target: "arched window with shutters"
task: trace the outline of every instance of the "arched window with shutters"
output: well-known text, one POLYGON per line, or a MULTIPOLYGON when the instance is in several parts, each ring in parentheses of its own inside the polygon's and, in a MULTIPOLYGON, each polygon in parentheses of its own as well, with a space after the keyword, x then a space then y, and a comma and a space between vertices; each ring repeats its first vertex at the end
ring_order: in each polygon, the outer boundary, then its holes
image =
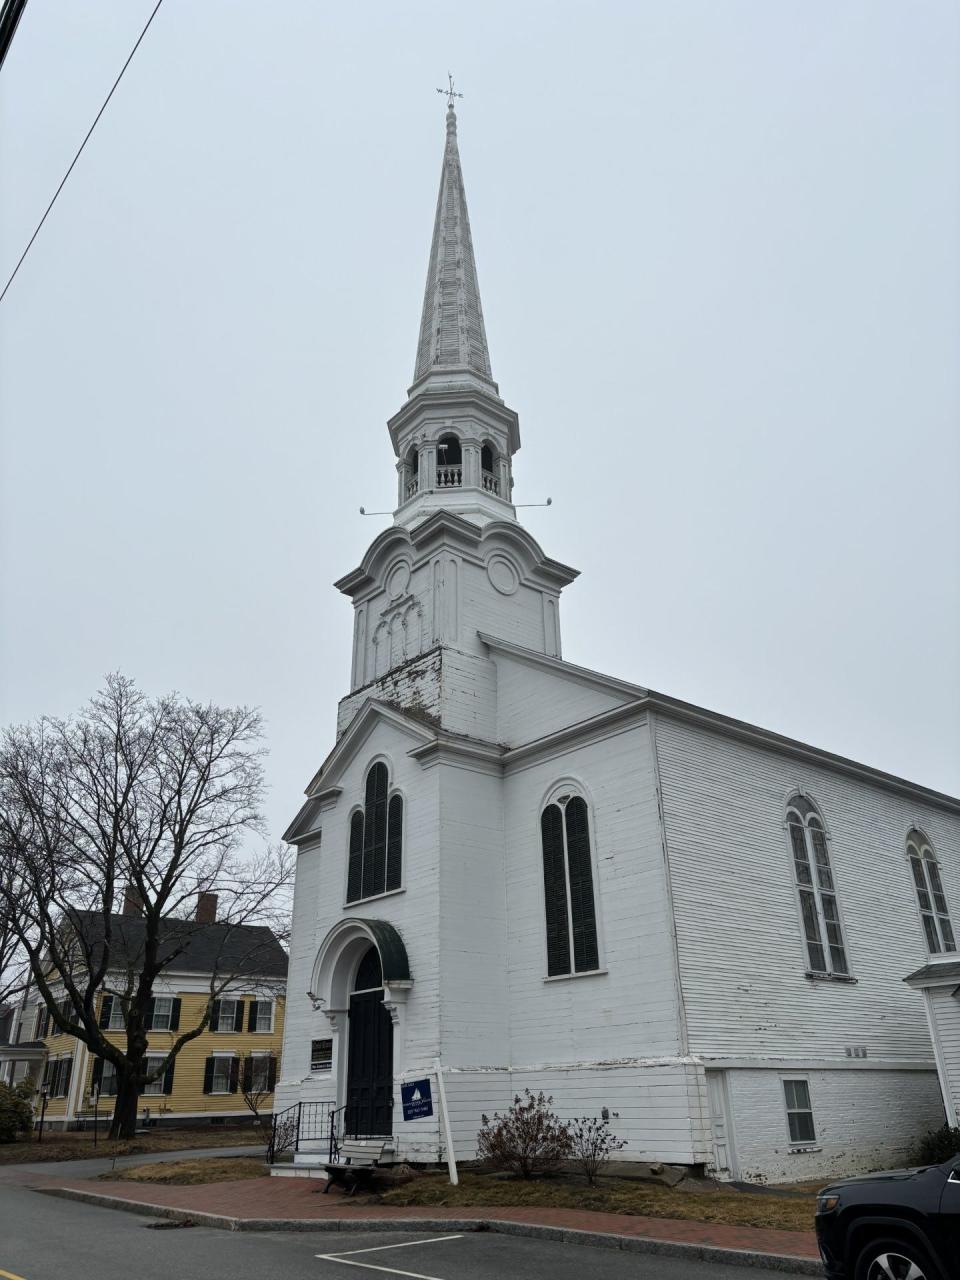
POLYGON ((849 973, 833 872, 829 855, 826 830, 822 819, 813 804, 803 796, 795 795, 787 806, 787 824, 809 969, 810 973, 847 977, 849 973))
POLYGON ((914 829, 909 832, 907 839, 907 851, 928 949, 933 954, 956 951, 956 944, 940 873, 940 869, 932 845, 922 831, 914 829))
POLYGON ((401 888, 402 861, 403 799, 398 793, 390 794, 388 769, 384 763, 377 761, 366 776, 363 807, 356 810, 351 816, 349 832, 347 888, 346 900, 349 904, 401 888))
POLYGON ((541 827, 547 955, 547 972, 549 977, 594 971, 599 968, 599 956, 588 806, 583 797, 575 794, 566 794, 547 804, 541 815, 541 827))

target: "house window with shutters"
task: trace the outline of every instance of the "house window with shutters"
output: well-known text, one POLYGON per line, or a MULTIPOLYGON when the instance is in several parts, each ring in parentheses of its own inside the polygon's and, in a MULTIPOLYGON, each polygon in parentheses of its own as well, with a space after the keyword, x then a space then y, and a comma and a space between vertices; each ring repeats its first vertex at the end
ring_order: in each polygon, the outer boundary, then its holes
POLYGON ((268 1052, 255 1052, 244 1062, 243 1071, 243 1091, 256 1094, 273 1092, 276 1078, 276 1058, 268 1052))
POLYGON ((244 1000, 233 998, 225 998, 220 1000, 214 1001, 210 1024, 213 1031, 221 1033, 227 1033, 242 1032, 244 1028, 244 1000))
POLYGON ((47 1088, 49 1097, 54 1098, 66 1097, 68 1093, 72 1069, 72 1056, 48 1060, 45 1070, 43 1083, 47 1088))
POLYGON ((403 799, 398 793, 390 794, 388 770, 385 764, 378 762, 370 769, 366 778, 363 808, 355 811, 350 820, 346 903, 351 903, 378 896, 401 888, 403 816, 403 799))
POLYGON ((273 1031, 274 1024, 273 1017, 273 1001, 265 1000, 255 1000, 250 1003, 249 1009, 247 1030, 251 1032, 268 1033, 273 1031))
POLYGON ((847 977, 849 973, 834 877, 823 820, 811 802, 799 795, 790 800, 787 811, 787 823, 809 972, 816 975, 847 977))
MULTIPOLYGON (((161 1096, 166 1092, 164 1088, 164 1078, 162 1074, 154 1080, 148 1082, 143 1089, 143 1096, 161 1096)), ((147 1074, 151 1074, 158 1069, 163 1059, 163 1055, 148 1055, 146 1061, 147 1074)))
POLYGON ((114 1063, 101 1059, 95 1059, 93 1066, 92 1088, 99 1087, 100 1097, 111 1097, 117 1095, 117 1075, 114 1063))
POLYGON ((240 1063, 234 1054, 215 1054, 207 1058, 205 1065, 204 1094, 221 1094, 236 1093, 238 1088, 240 1063))
POLYGON ((956 951, 956 945, 938 862, 930 842, 921 831, 914 829, 908 834, 907 849, 923 927, 928 949, 933 954, 956 951))
POLYGON ((119 998, 113 995, 104 995, 102 1004, 100 1026, 108 1030, 123 1030, 125 1026, 123 1007, 119 998))
POLYGON ((599 957, 588 805, 582 796, 566 793, 547 805, 541 816, 541 826, 548 977, 590 972, 599 969, 599 957))

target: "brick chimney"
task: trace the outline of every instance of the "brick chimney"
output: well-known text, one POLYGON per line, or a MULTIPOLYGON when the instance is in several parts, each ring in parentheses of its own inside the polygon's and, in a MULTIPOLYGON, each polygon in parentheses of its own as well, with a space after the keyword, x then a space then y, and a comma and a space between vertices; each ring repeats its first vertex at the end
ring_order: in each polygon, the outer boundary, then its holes
POLYGON ((211 924, 216 922, 218 897, 217 893, 201 892, 198 897, 195 921, 202 924, 211 924))
POLYGON ((128 885, 125 890, 124 903, 123 902, 122 914, 125 916, 142 915, 143 901, 139 890, 133 885, 128 885))

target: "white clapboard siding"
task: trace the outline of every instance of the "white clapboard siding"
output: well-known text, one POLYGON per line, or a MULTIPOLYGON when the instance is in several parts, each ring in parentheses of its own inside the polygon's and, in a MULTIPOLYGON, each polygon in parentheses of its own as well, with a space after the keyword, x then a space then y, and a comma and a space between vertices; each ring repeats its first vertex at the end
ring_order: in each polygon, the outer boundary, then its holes
POLYGON ((960 831, 956 817, 821 766, 791 758, 658 715, 656 733, 682 981, 691 1051, 706 1055, 845 1056, 847 1046, 864 1046, 870 1058, 934 1061, 921 998, 901 980, 928 959, 904 847, 908 828, 919 823, 937 847, 953 918, 960 921, 960 831), (785 802, 800 787, 818 806, 825 819, 850 968, 855 985, 808 980, 792 865, 784 824, 785 802))

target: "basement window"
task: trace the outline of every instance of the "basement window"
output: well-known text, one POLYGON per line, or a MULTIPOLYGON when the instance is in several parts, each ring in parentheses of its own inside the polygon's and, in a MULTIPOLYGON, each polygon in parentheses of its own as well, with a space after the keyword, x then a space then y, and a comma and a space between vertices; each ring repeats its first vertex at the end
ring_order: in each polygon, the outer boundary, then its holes
POLYGON ((802 1079, 783 1079, 787 1117, 791 1144, 807 1144, 815 1142, 816 1138, 808 1080, 802 1079))

